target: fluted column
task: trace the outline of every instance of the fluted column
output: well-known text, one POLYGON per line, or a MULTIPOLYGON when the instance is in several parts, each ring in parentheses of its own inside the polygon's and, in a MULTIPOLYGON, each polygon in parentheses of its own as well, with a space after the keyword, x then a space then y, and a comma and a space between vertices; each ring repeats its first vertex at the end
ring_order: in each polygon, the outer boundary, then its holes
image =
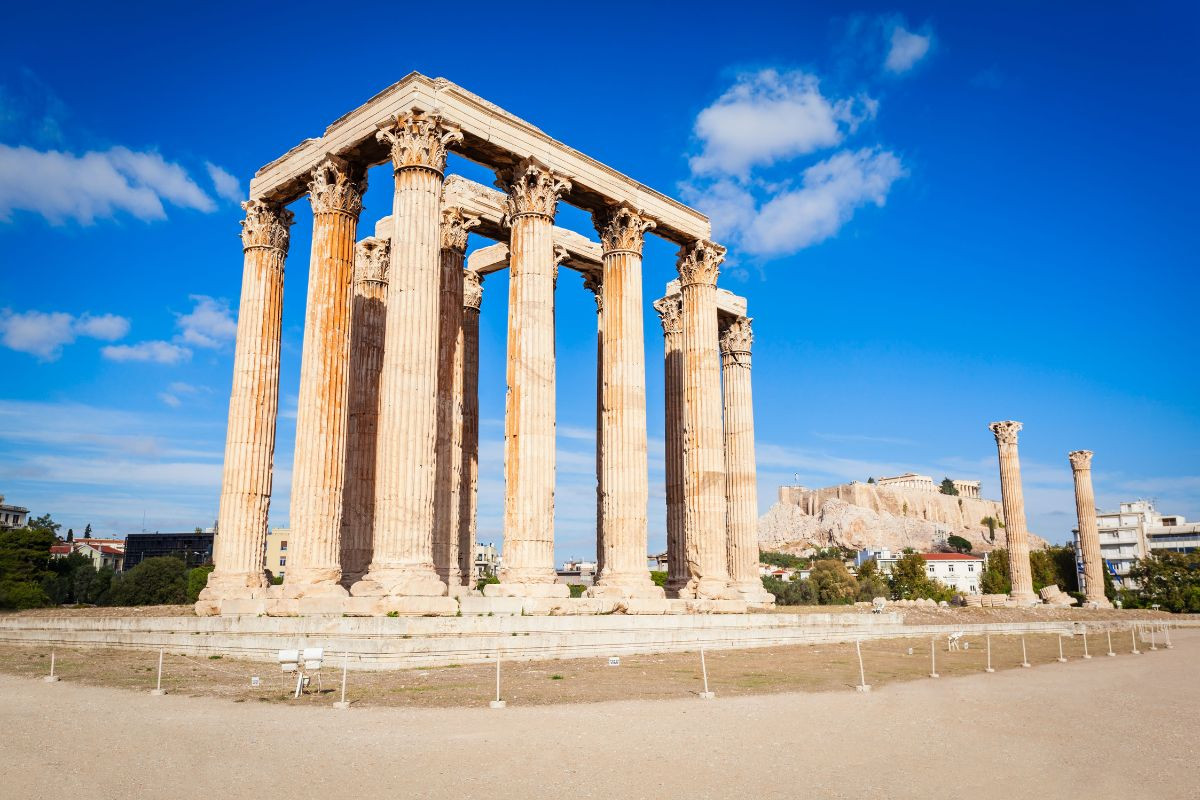
POLYGON ((440 578, 447 583, 449 594, 462 594, 464 585, 460 559, 459 495, 461 488, 461 406, 463 399, 462 361, 456 362, 456 355, 461 345, 464 296, 464 260, 469 229, 479 224, 479 219, 465 214, 459 207, 443 208, 441 230, 441 259, 438 366, 437 371, 437 414, 435 500, 433 543, 434 564, 440 578))
POLYGON ((351 588, 358 596, 442 596, 448 591, 434 569, 432 539, 434 523, 439 326, 441 194, 448 144, 462 139, 461 133, 433 114, 414 112, 399 115, 381 127, 377 137, 390 146, 395 178, 386 331, 380 387, 379 443, 377 447, 375 525, 372 562, 367 576, 351 588))
POLYGON ((684 471, 683 456, 683 366, 682 343, 682 305, 680 295, 668 295, 655 302, 654 306, 659 314, 664 333, 665 485, 667 513, 667 547, 668 573, 665 588, 668 596, 677 597, 688 581, 689 572, 687 567, 683 478, 684 471))
POLYGON ((505 432, 505 501, 503 567, 499 584, 484 587, 488 595, 559 597, 570 594, 565 584, 557 584, 554 562, 555 403, 554 288, 557 266, 552 230, 558 197, 570 188, 570 183, 528 158, 503 177, 506 190, 506 218, 511 228, 510 255, 510 281, 505 432))
POLYGON ((1111 608, 1111 603, 1105 594, 1104 569, 1099 538, 1096 509, 1091 470, 1092 451, 1079 450, 1068 453, 1073 472, 1080 544, 1080 556, 1083 562, 1085 603, 1100 608, 1111 608))
POLYGON ((1010 599, 1022 603, 1035 603, 1037 599, 1032 586, 1028 539, 1017 446, 1018 433, 1022 428, 1022 423, 1014 421, 992 422, 988 427, 994 434, 998 447, 1002 502, 1012 587, 1010 599))
POLYGON ((598 574, 604 569, 603 498, 603 413, 604 350, 603 328, 603 272, 584 275, 584 287, 593 293, 597 311, 596 407, 595 452, 596 476, 596 560, 598 574))
POLYGON ((479 432, 479 323, 482 295, 482 275, 468 270, 464 276, 462 323, 455 353, 455 372, 461 383, 456 382, 456 392, 461 398, 454 424, 455 440, 453 448, 460 455, 458 501, 458 531, 460 568, 466 585, 473 588, 474 553, 476 538, 479 432))
POLYGON ((602 419, 599 444, 600 454, 601 516, 599 550, 603 555, 596 583, 587 593, 596 597, 663 598, 663 590, 652 583, 647 565, 648 465, 642 287, 642 251, 645 232, 655 225, 628 206, 615 206, 595 213, 594 220, 602 245, 602 268, 603 318, 601 327, 602 419))
POLYGON ((254 200, 242 204, 247 216, 242 224, 244 263, 217 532, 214 543, 214 569, 196 607, 199 613, 215 613, 221 609, 213 601, 226 599, 262 597, 267 585, 263 564, 272 482, 278 397, 284 268, 293 214, 275 204, 254 200))
POLYGON ((765 590, 758 573, 759 552, 757 530, 757 489, 751 380, 751 348, 753 337, 750 318, 738 317, 725 326, 720 339, 723 381, 728 553, 730 577, 734 587, 750 603, 774 603, 774 596, 765 590))
POLYGON ((716 296, 716 279, 726 249, 710 242, 701 241, 681 249, 677 263, 682 293, 682 325, 684 389, 684 460, 685 552, 688 574, 687 584, 678 592, 681 597, 705 599, 738 599, 741 595, 729 585, 727 546, 724 452, 716 296))
POLYGON ((379 405, 379 383, 385 333, 388 270, 390 259, 389 240, 370 237, 360 241, 356 248, 351 317, 350 380, 348 394, 347 450, 341 549, 343 584, 348 586, 364 577, 371 559, 374 512, 376 455, 379 405))
POLYGON ((366 186, 365 170, 332 156, 314 170, 308 189, 314 216, 308 291, 296 423, 296 437, 291 494, 289 563, 285 581, 285 596, 346 595, 341 583, 341 530, 345 468, 351 298, 357 223, 366 186))

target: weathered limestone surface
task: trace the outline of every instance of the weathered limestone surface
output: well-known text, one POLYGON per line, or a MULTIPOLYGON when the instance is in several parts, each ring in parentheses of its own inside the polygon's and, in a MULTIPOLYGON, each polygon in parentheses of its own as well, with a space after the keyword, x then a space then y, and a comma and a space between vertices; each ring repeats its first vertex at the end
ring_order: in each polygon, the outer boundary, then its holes
POLYGON ((440 292, 441 192, 447 145, 462 138, 460 133, 433 114, 415 113, 397 117, 379 131, 379 138, 389 144, 395 176, 385 349, 380 385, 379 443, 377 448, 375 530, 372 562, 368 574, 350 590, 357 596, 399 595, 444 596, 448 589, 434 570, 432 542, 436 459, 438 324, 440 292))
POLYGON ((214 543, 214 569, 196 607, 199 614, 218 613, 221 599, 260 597, 267 586, 263 563, 272 481, 278 396, 284 267, 293 215, 275 204, 252 200, 242 205, 247 214, 242 224, 244 266, 224 462, 217 538, 214 543))
POLYGON ((597 573, 603 570, 605 553, 603 527, 604 516, 603 509, 603 416, 604 348, 603 319, 604 321, 603 273, 584 274, 584 287, 593 293, 597 311, 597 354, 596 377, 596 445, 595 452, 596 474, 596 554, 597 573))
POLYGON ((1111 608, 1111 602, 1107 599, 1104 589, 1104 573, 1091 471, 1092 451, 1078 450, 1068 453, 1073 472, 1081 554, 1083 563, 1085 584, 1084 591, 1086 604, 1100 608, 1111 608))
POLYGON ((515 166, 505 177, 508 188, 507 215, 511 230, 511 249, 505 436, 504 560, 499 583, 484 587, 488 596, 564 596, 570 593, 565 585, 557 583, 553 546, 555 469, 555 397, 554 294, 557 265, 552 228, 559 195, 570 188, 570 182, 528 158, 515 166))
POLYGON ((682 312, 682 300, 679 294, 670 294, 655 302, 654 307, 659 314, 664 336, 665 478, 668 573, 665 588, 668 596, 677 597, 688 581, 689 573, 685 556, 686 540, 685 532, 686 516, 684 509, 683 395, 682 312))
POLYGON ((600 451, 601 539, 597 547, 602 555, 596 585, 587 592, 593 597, 664 598, 663 590, 652 583, 646 566, 647 538, 648 470, 641 257, 644 233, 654 225, 627 206, 617 206, 596 214, 594 218, 603 246, 603 311, 601 329, 601 396, 602 422, 598 447, 600 451))
POLYGON ((482 297, 482 278, 476 273, 467 270, 464 277, 463 312, 462 323, 454 357, 456 378, 455 391, 461 398, 454 421, 454 441, 451 449, 459 454, 458 523, 460 570, 468 587, 473 571, 476 531, 479 437, 479 408, 478 404, 479 366, 479 319, 482 297))
POLYGON ((350 383, 348 393, 347 449, 341 548, 342 555, 343 585, 350 587, 365 575, 371 560, 373 531, 376 453, 378 431, 379 385, 385 330, 388 269, 390 262, 389 241, 370 237, 357 243, 351 318, 350 383))
MULTIPOLYGON (((989 544, 989 529, 981 522, 986 516, 1003 521, 1003 510, 1000 502, 988 499, 946 495, 939 492, 854 481, 836 486, 811 489, 792 486, 780 487, 779 496, 780 503, 797 506, 809 515, 817 515, 828 500, 833 499, 872 510, 881 515, 912 518, 919 521, 931 523, 928 527, 931 532, 939 530, 960 535, 983 544, 989 544)), ((885 540, 880 540, 879 546, 889 547, 885 540)))
POLYGON ((758 573, 759 552, 757 530, 757 481, 754 442, 754 425, 751 383, 751 347, 753 336, 750 318, 740 316, 725 326, 720 339, 724 395, 724 421, 729 573, 734 587, 747 602, 759 604, 774 604, 774 596, 765 591, 758 573))
POLYGON ((284 595, 294 598, 316 595, 346 596, 342 583, 341 544, 350 352, 350 320, 357 223, 366 186, 365 170, 332 156, 315 169, 310 184, 313 226, 308 299, 301 364, 290 513, 291 540, 284 595))
POLYGON ((687 562, 688 583, 678 591, 680 597, 702 599, 737 599, 741 596, 729 585, 726 525, 725 468, 715 285, 725 249, 706 241, 701 241, 680 250, 677 265, 682 293, 684 442, 685 557, 687 562))
POLYGON ((1018 433, 1022 428, 1022 423, 1010 420, 990 423, 989 428, 994 434, 998 448, 1002 498, 1004 510, 1006 540, 1008 551, 1012 587, 1010 598, 1019 603, 1033 604, 1039 601, 1033 590, 1029 554, 1029 547, 1017 446, 1018 433))

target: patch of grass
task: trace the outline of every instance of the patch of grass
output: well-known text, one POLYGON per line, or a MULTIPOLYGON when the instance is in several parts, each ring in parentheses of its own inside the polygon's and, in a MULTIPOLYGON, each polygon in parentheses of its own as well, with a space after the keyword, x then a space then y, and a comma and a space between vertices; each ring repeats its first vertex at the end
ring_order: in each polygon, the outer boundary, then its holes
POLYGON ((217 655, 212 655, 208 656, 209 661, 210 660, 219 660, 223 658, 223 655, 219 654, 215 654, 217 655))
POLYGON ((394 610, 392 611, 387 612, 386 616, 391 618, 395 618, 399 617, 399 612, 394 610))
POLYGON ((562 680, 564 679, 563 675, 555 674, 550 676, 551 681, 552 680, 562 680))

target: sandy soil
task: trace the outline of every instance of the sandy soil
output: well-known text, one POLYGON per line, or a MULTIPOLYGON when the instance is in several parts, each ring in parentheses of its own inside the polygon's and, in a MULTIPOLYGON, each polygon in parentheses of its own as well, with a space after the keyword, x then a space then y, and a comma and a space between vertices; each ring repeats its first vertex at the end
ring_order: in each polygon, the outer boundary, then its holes
POLYGON ((717 701, 684 698, 530 707, 515 703, 503 711, 484 709, 298 708, 126 691, 0 675, 0 729, 5 731, 0 781, 5 797, 36 798, 310 798, 526 798, 551 794, 582 798, 930 798, 1195 798, 1192 748, 1200 732, 1199 632, 1176 632, 1175 649, 958 677, 905 682, 860 695, 851 690, 736 697, 717 682, 717 701))

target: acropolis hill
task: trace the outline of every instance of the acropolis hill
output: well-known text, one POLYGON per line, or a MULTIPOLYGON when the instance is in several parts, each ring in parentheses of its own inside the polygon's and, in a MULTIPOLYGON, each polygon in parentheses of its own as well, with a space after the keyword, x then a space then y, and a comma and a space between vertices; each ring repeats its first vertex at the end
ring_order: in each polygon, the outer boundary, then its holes
MULTIPOLYGON (((985 551, 1004 546, 1004 530, 998 527, 994 544, 982 519, 990 517, 1002 522, 1004 516, 1000 501, 980 498, 980 484, 975 481, 954 481, 958 496, 941 493, 931 477, 910 474, 879 479, 877 483, 852 482, 813 490, 800 486, 784 486, 779 488, 779 500, 761 518, 759 524, 759 543, 764 550, 799 552, 812 548, 839 546, 855 549, 878 547, 899 550, 907 547, 928 551, 951 535, 958 535, 969 540, 977 550, 985 551)), ((1039 547, 1045 543, 1031 534, 1032 546, 1039 547)))

